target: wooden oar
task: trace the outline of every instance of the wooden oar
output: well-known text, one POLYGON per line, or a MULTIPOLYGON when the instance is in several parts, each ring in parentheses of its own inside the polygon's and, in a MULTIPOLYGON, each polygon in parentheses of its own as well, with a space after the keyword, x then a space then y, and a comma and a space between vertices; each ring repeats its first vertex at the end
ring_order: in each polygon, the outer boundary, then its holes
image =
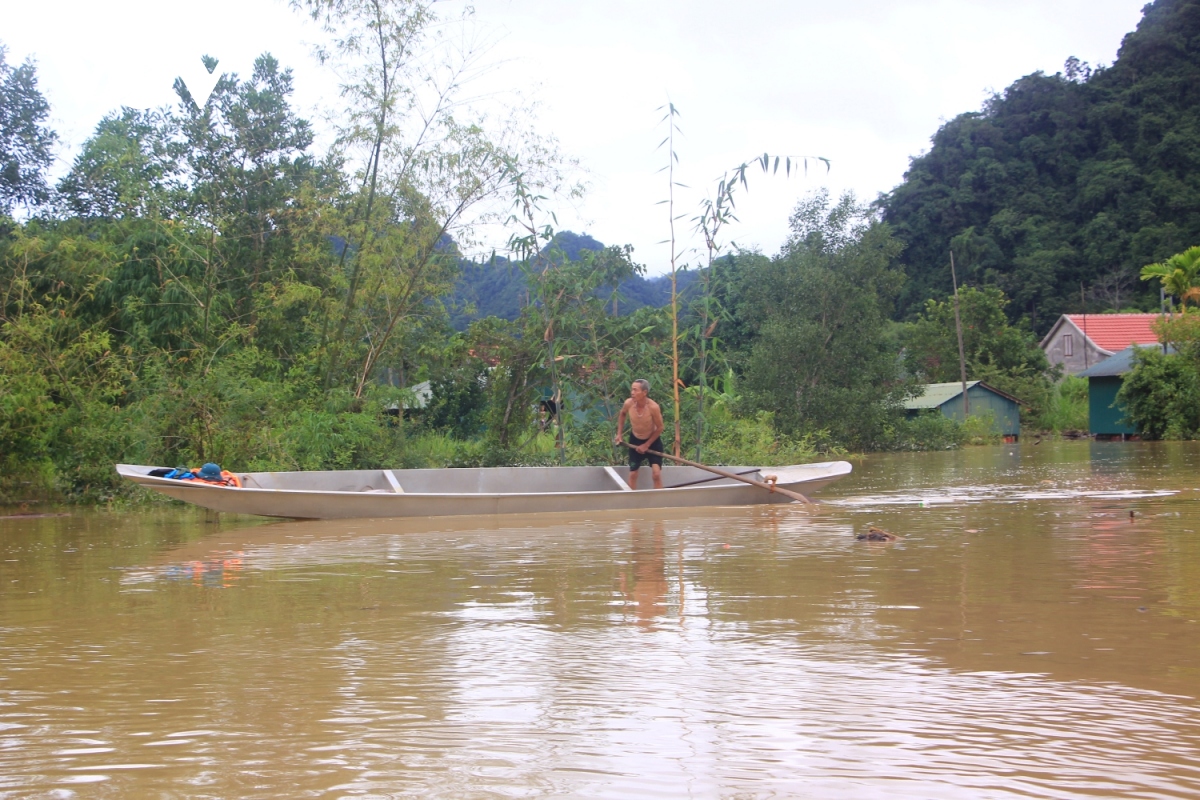
MULTIPOLYGON (((718 475, 762 488, 774 493, 779 493, 810 506, 816 505, 801 493, 777 487, 773 484, 745 477, 736 473, 709 466, 665 453, 659 453, 662 457, 678 463, 708 471, 718 475)), ((636 446, 622 439, 620 443, 632 450, 636 450, 636 446)))
MULTIPOLYGON (((697 485, 710 482, 720 479, 725 476, 717 475, 711 475, 710 477, 697 479, 675 484, 670 488, 680 488, 697 485)), ((761 471, 761 468, 752 468, 736 473, 739 475, 746 475, 761 471)))

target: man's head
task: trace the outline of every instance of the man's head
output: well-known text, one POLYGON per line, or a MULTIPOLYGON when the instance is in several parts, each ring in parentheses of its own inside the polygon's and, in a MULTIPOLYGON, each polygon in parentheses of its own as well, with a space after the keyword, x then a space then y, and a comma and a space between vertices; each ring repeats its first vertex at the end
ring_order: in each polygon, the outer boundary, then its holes
POLYGON ((650 389, 650 385, 648 381, 644 379, 635 379, 631 385, 631 396, 635 397, 648 396, 650 389))

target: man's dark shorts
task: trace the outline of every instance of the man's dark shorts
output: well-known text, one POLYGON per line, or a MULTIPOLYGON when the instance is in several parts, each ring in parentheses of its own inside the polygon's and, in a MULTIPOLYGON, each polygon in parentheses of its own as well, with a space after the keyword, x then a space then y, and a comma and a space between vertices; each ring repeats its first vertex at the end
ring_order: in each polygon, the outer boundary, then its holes
MULTIPOLYGON (((631 471, 637 470, 643 462, 647 462, 652 466, 662 466, 663 460, 661 453, 664 452, 662 440, 658 436, 650 446, 646 453, 639 453, 632 449, 629 450, 629 465, 631 471)), ((631 435, 630 440, 635 447, 645 443, 646 439, 641 439, 631 435)))

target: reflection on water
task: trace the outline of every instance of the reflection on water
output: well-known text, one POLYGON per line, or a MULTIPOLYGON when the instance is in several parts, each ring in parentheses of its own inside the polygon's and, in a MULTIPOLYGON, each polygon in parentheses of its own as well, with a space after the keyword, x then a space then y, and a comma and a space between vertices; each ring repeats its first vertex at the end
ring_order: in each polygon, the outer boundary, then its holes
POLYGON ((0 797, 781 797, 1193 797, 1200 793, 1200 549, 1196 511, 1198 447, 1191 445, 1050 443, 872 458, 826 493, 822 513, 779 507, 652 514, 269 523, 185 512, 0 520, 0 797), (853 535, 874 523, 901 535, 895 543, 858 542, 853 535))
POLYGON ((623 570, 620 575, 621 593, 633 607, 637 625, 648 631, 665 612, 665 603, 668 587, 664 554, 664 523, 661 519, 650 522, 632 521, 631 526, 630 563, 632 575, 623 570))

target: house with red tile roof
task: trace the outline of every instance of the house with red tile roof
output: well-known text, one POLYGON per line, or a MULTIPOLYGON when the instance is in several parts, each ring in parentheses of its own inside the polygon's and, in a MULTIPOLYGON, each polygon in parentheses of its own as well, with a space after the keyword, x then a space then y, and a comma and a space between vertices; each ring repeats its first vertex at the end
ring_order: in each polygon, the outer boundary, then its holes
POLYGON ((1153 345, 1159 340, 1152 328, 1153 323, 1162 318, 1161 314, 1076 314, 1062 315, 1042 341, 1041 346, 1052 364, 1061 364, 1065 374, 1076 374, 1095 365, 1132 345, 1153 345))

